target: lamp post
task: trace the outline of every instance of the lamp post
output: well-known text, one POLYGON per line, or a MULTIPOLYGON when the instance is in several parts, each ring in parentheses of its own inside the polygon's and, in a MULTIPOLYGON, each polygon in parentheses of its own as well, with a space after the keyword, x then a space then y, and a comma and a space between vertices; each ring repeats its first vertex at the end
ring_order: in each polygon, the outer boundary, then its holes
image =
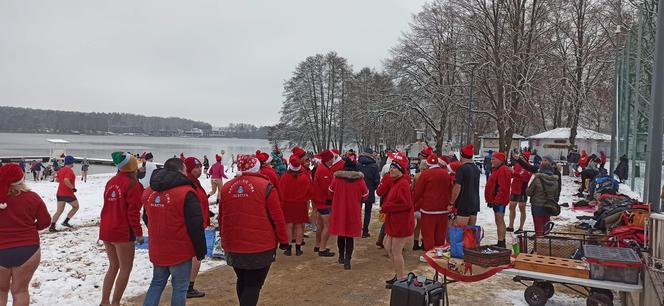
POLYGON ((476 68, 479 63, 475 62, 467 63, 467 65, 471 66, 471 78, 470 83, 468 105, 468 109, 467 116, 468 124, 467 128, 468 128, 466 143, 468 144, 472 143, 473 128, 472 115, 473 94, 474 92, 474 72, 476 68))

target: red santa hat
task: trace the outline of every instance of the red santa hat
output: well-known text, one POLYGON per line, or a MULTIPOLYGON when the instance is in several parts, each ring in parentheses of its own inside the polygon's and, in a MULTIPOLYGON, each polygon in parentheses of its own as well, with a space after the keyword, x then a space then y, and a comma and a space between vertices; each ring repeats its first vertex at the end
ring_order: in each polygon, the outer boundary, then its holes
POLYGON ((333 154, 338 155, 340 155, 340 153, 339 149, 334 148, 330 150, 333 154))
POLYGON ((468 159, 472 159, 472 158, 474 154, 474 145, 472 144, 468 144, 468 145, 462 148, 460 153, 462 157, 468 159))
POLYGON ((301 170, 301 166, 300 159, 297 155, 291 155, 290 159, 289 157, 289 162, 288 169, 292 171, 299 171, 301 170))
POLYGON ((200 168, 202 165, 199 159, 198 159, 194 157, 189 157, 185 159, 184 163, 186 167, 186 171, 187 173, 191 173, 193 169, 198 168, 196 167, 200 168))
POLYGON ((421 155, 425 157, 425 158, 433 154, 433 148, 430 146, 428 146, 419 153, 419 155, 421 155))
POLYGON ((11 184, 17 184, 23 182, 24 178, 24 173, 20 166, 12 163, 13 164, 7 164, 0 167, 0 205, 4 205, 0 208, 6 207, 6 203, 8 196, 9 189, 11 184))
POLYGON ((506 160, 506 156, 504 152, 494 152, 492 156, 492 157, 502 161, 505 162, 506 160))
POLYGON ((438 156, 434 153, 432 153, 428 155, 426 159, 426 162, 429 167, 438 166, 439 166, 439 160, 438 156))
POLYGON ((330 161, 334 159, 334 154, 332 150, 326 150, 324 151, 319 153, 318 156, 323 163, 325 163, 330 161))
POLYGON ((217 162, 219 162, 223 159, 222 158, 219 154, 215 154, 215 158, 217 162))
POLYGON ((259 163, 265 164, 270 163, 272 160, 272 156, 269 154, 265 152, 260 152, 262 151, 258 150, 256 152, 256 158, 261 162, 259 163))
POLYGON ((396 168, 402 172, 403 174, 407 174, 410 169, 408 159, 406 155, 401 152, 398 153, 393 155, 393 159, 391 165, 391 166, 396 168))
POLYGON ((238 166, 238 170, 243 172, 256 173, 260 170, 260 161, 255 157, 248 155, 241 155, 243 156, 239 156, 237 162, 238 166))
POLYGON ((522 153, 523 157, 526 159, 527 162, 529 160, 531 156, 531 152, 530 151, 526 151, 522 153))
POLYGON ((305 151, 301 148, 297 146, 291 150, 292 154, 298 157, 298 158, 302 158, 306 155, 306 151, 305 151))

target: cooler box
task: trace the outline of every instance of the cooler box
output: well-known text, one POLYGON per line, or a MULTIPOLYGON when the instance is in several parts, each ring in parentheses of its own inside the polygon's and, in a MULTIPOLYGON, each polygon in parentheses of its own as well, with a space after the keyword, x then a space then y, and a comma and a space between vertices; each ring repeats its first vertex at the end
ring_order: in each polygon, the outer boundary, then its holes
POLYGON ((639 276, 642 266, 642 262, 639 256, 633 249, 627 248, 617 248, 592 245, 584 245, 583 247, 586 260, 590 265, 590 275, 591 279, 628 283, 631 284, 638 284, 639 280, 639 276))
POLYGON ((419 286, 416 286, 416 282, 414 278, 408 282, 408 280, 398 281, 391 286, 391 293, 390 306, 436 306, 443 305, 443 291, 442 284, 428 279, 424 283, 419 286))

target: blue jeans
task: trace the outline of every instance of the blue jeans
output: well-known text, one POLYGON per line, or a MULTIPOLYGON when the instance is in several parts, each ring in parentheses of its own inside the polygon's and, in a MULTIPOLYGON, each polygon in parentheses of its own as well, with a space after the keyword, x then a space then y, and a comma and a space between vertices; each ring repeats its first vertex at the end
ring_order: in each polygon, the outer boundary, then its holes
POLYGON ((153 277, 145 298, 143 306, 158 306, 163 291, 167 283, 169 276, 173 276, 171 282, 173 289, 171 300, 171 306, 184 306, 186 303, 186 295, 188 288, 192 266, 192 260, 190 259, 178 265, 168 267, 153 265, 153 277))

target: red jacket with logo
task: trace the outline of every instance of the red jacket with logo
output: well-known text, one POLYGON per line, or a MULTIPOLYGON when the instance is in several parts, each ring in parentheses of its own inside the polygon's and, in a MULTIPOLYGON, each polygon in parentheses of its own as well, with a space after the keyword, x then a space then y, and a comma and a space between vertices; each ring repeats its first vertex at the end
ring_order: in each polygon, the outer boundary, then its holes
POLYGON ((510 196, 510 188, 511 182, 512 172, 509 167, 502 165, 497 168, 493 169, 485 187, 485 197, 486 203, 492 204, 496 204, 504 206, 509 204, 510 196))
POLYGON ((245 173, 236 177, 224 185, 221 192, 218 219, 223 249, 228 252, 244 254, 260 253, 275 249, 278 243, 288 244, 288 236, 286 230, 284 217, 281 208, 277 191, 272 187, 267 178, 259 174, 245 173))
POLYGON ((413 199, 415 212, 420 210, 424 213, 435 214, 440 214, 446 212, 449 204, 453 183, 446 169, 435 167, 422 172, 418 180, 415 184, 413 191, 413 199))
POLYGON ((40 239, 38 231, 44 229, 50 225, 51 221, 51 217, 45 204, 39 195, 31 191, 26 191, 16 195, 8 195, 6 203, 0 203, 4 208, 0 209, 0 250, 24 246, 40 245, 40 239))
POLYGON ((410 177, 407 175, 403 175, 395 180, 388 173, 383 178, 377 190, 378 196, 385 198, 381 207, 381 212, 385 213, 385 220, 384 224, 386 234, 392 237, 408 237, 413 235, 415 226, 414 215, 414 210, 410 188, 410 177))
POLYGON ((141 198, 144 190, 142 185, 134 178, 130 177, 128 173, 118 173, 107 182, 104 193, 104 202, 100 217, 99 236, 99 240, 110 242, 124 242, 135 241, 134 237, 143 236, 140 220, 140 211, 142 207, 141 198))
POLYGON ((149 253, 150 261, 155 264, 161 266, 174 266, 191 259, 196 255, 192 241, 188 233, 185 221, 184 209, 185 197, 190 192, 196 194, 191 185, 182 185, 163 191, 153 191, 151 187, 145 190, 142 197, 142 201, 149 219, 148 225, 149 239, 149 253))
POLYGON ((336 172, 344 169, 345 163, 343 160, 340 159, 330 167, 324 164, 320 164, 317 168, 315 174, 313 188, 314 188, 313 197, 314 203, 317 209, 321 209, 330 208, 332 203, 332 194, 328 191, 335 173, 336 172))
POLYGON ((524 169, 521 165, 517 163, 517 164, 513 166, 512 182, 511 187, 511 194, 518 195, 526 194, 526 190, 532 174, 524 169))

